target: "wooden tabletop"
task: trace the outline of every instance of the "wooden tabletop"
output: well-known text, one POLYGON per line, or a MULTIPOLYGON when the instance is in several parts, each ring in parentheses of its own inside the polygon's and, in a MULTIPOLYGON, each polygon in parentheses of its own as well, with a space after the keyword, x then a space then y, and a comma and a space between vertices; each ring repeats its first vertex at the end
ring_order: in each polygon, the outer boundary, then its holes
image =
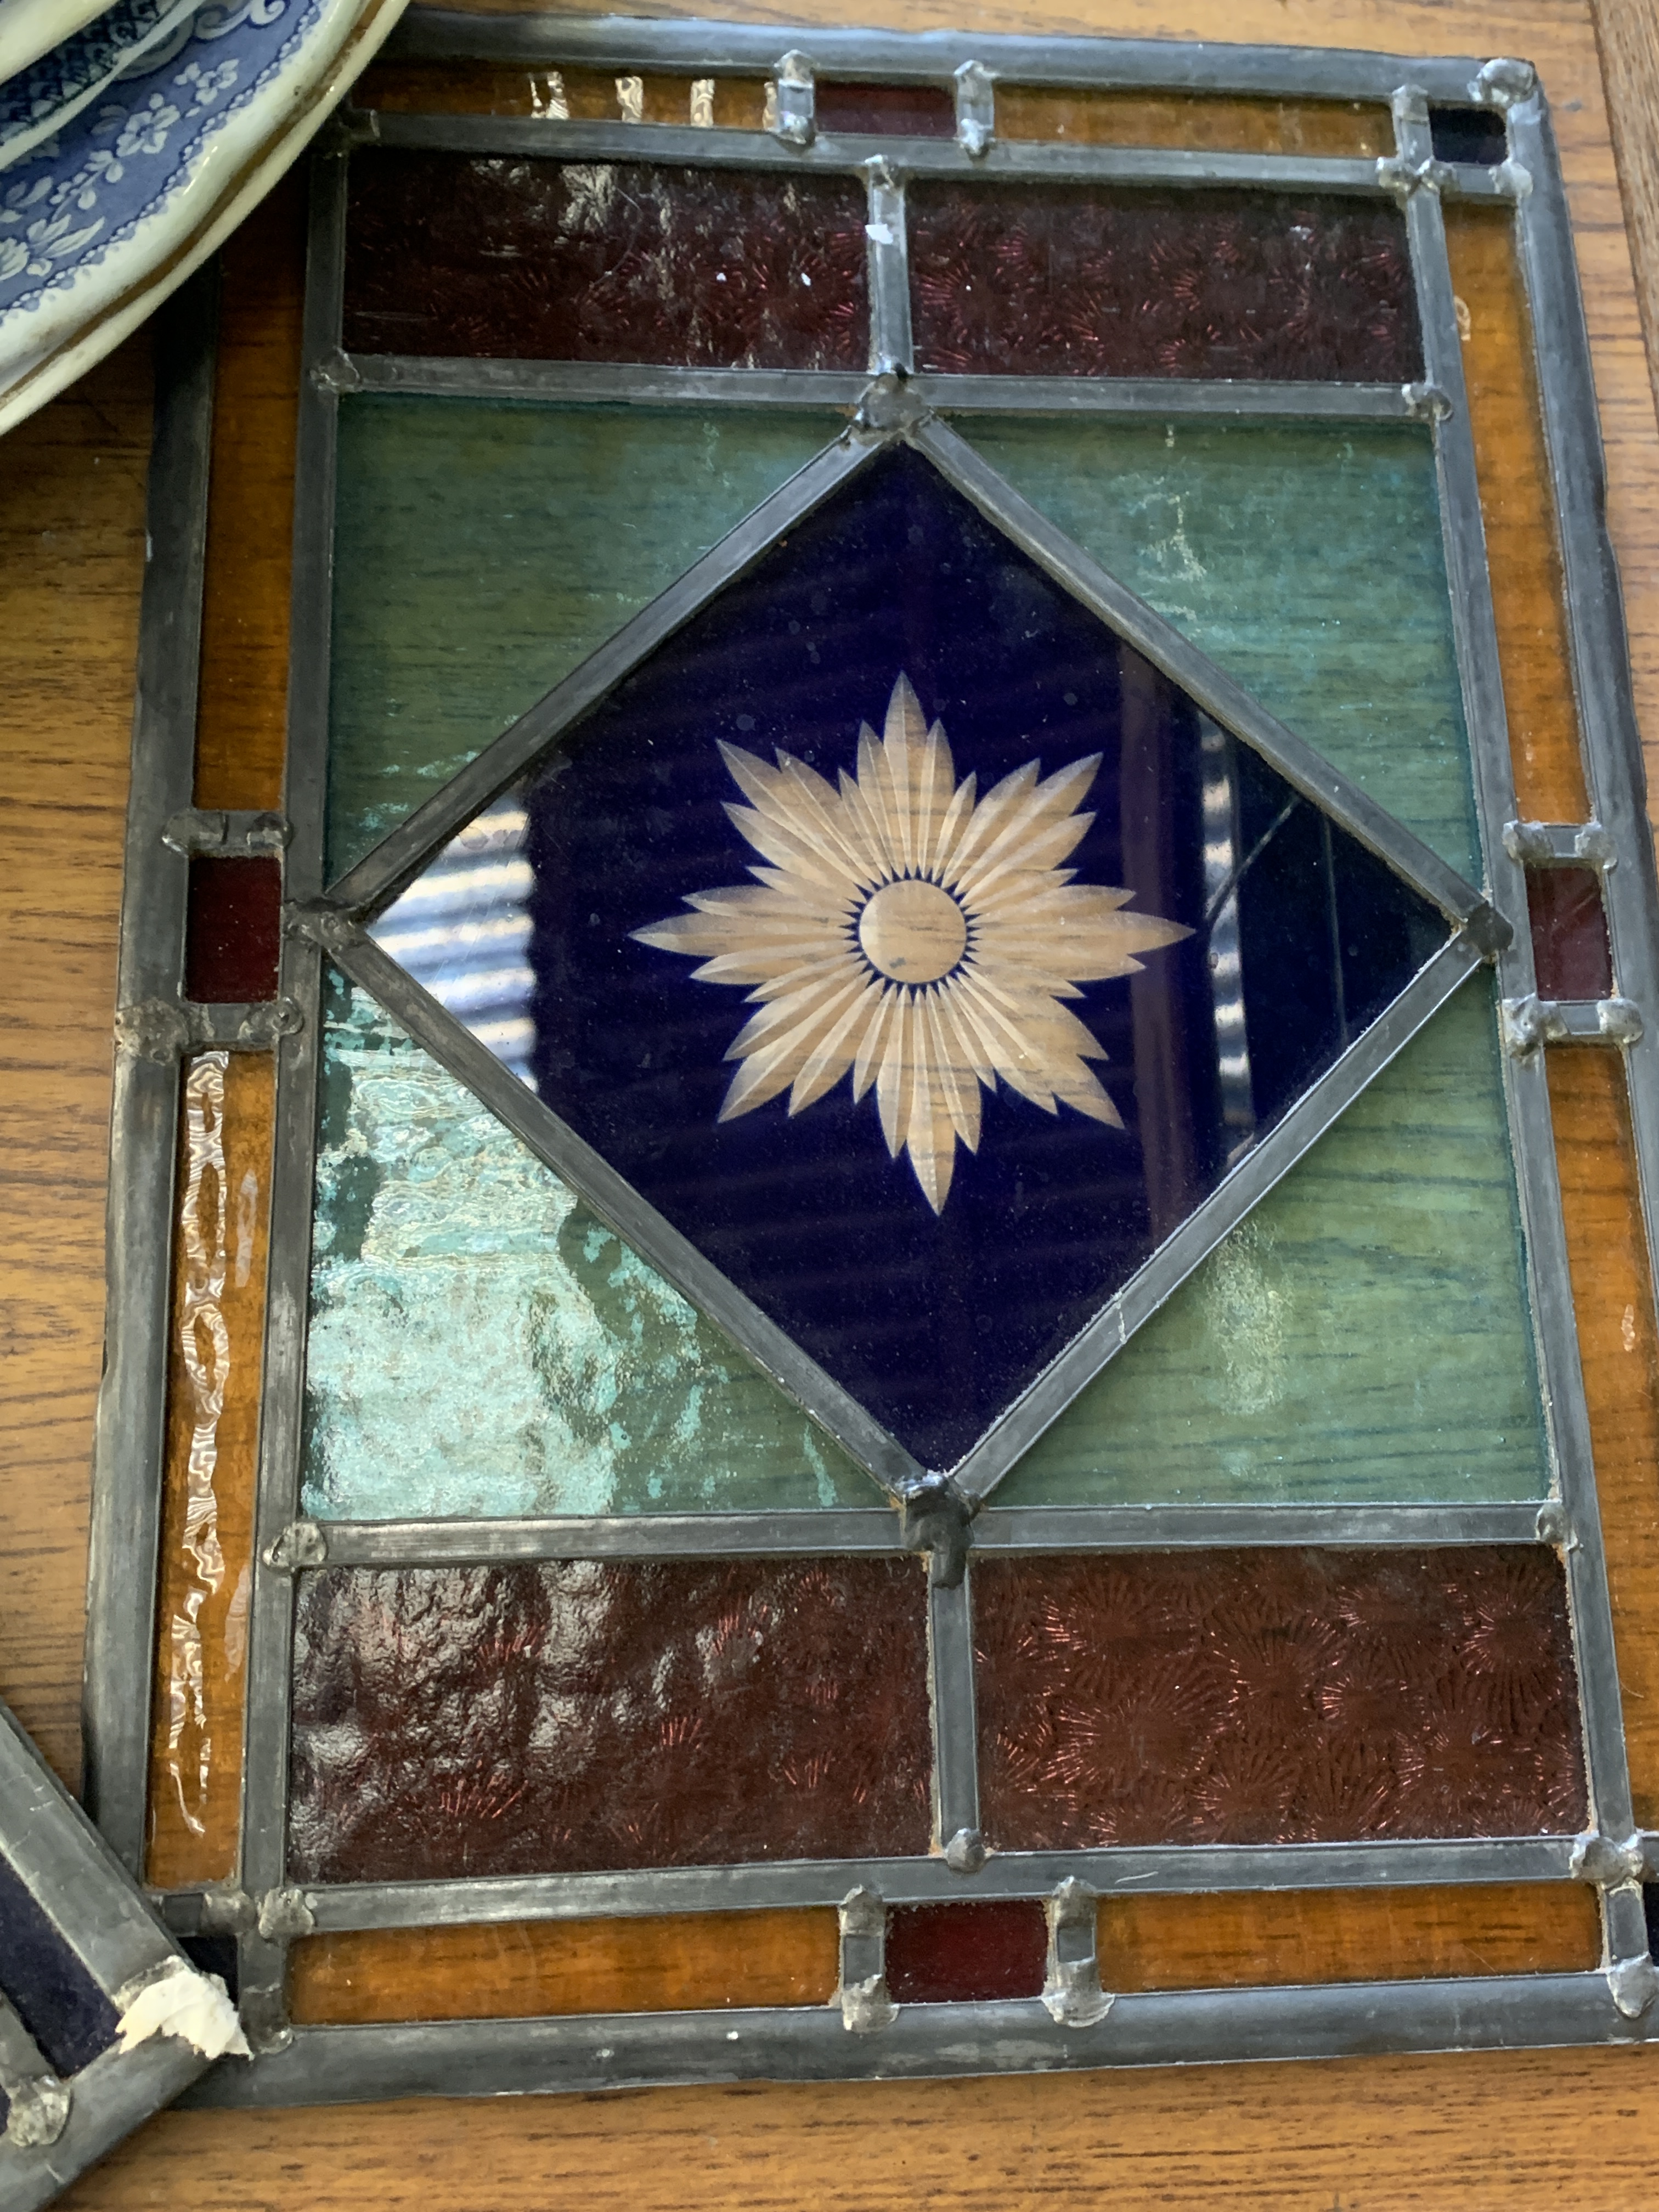
MULTIPOLYGON (((513 2208, 937 2208, 1108 2203, 1115 2212, 1402 2212, 1636 2206, 1659 2165, 1659 2048, 1277 2064, 893 2085, 754 2086, 581 2097, 161 2116, 63 2200, 75 2207, 352 2212, 417 2204, 426 2212, 507 2212, 513 2208)), ((149 430, 149 356, 143 335, 0 445, 0 1689, 64 1776, 76 1779, 89 1449, 102 1331, 102 1237, 115 945, 149 430)), ((1609 463, 1611 525, 1623 567, 1644 732, 1659 743, 1659 445, 1629 241, 1642 261, 1659 205, 1659 14, 1655 0, 1602 0, 1600 29, 1634 228, 1628 232, 1590 0, 796 0, 787 7, 711 0, 703 12, 749 20, 1273 41, 1528 57, 1539 65, 1553 103, 1577 222, 1609 463)))

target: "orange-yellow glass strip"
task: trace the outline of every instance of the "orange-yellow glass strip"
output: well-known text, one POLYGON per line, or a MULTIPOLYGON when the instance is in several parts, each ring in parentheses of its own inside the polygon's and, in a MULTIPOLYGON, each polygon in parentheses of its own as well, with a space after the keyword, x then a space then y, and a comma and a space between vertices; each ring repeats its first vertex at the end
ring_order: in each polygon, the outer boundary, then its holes
MULTIPOLYGON (((765 121, 765 87, 760 80, 652 76, 627 77, 580 70, 536 70, 505 64, 389 61, 378 63, 365 73, 352 95, 356 106, 392 112, 437 112, 538 117, 556 127, 560 120, 649 122, 759 131, 765 121)), ((556 137, 549 137, 548 152, 557 152, 556 137)))
POLYGON ((1659 1826, 1659 1355, 1622 1056, 1603 1047, 1550 1047, 1547 1062, 1575 1304, 1613 1616, 1626 1732, 1637 1821, 1642 1827, 1659 1826))
POLYGON ((170 1333, 169 1386, 146 1878, 154 1887, 171 1887, 225 1879, 234 1871, 239 1824, 243 1702, 271 1153, 274 1064, 267 1054, 200 1054, 185 1065, 170 1333))
POLYGON ((1048 141, 1210 151, 1371 158, 1394 151, 1394 132, 1387 108, 1355 103, 1149 95, 1124 92, 1080 93, 1028 88, 1000 83, 994 94, 997 137, 1012 141, 1048 141))
POLYGON ((306 1939, 295 1947, 290 1958, 290 2008, 297 2022, 337 2024, 718 2008, 733 2006, 810 2006, 830 2002, 838 1978, 838 1920, 833 1911, 801 1910, 570 1922, 537 1922, 334 1934, 306 1939))
POLYGON ((1102 1986, 1122 1992, 1576 1971, 1595 1967, 1601 1956, 1600 1920, 1594 1891, 1571 1883, 1359 1890, 1113 1897, 1102 1901, 1097 1916, 1102 1986))
POLYGON ((295 172, 272 192, 228 243, 222 258, 198 702, 195 803, 204 808, 273 809, 281 805, 286 723, 295 446, 301 337, 305 207, 301 172, 295 172))
POLYGON ((1519 809, 1525 819, 1581 822, 1589 813, 1572 685, 1556 521, 1537 394, 1527 303, 1516 262, 1513 217, 1508 210, 1451 202, 1445 215, 1448 248, 1463 343, 1463 365, 1475 448, 1519 809))

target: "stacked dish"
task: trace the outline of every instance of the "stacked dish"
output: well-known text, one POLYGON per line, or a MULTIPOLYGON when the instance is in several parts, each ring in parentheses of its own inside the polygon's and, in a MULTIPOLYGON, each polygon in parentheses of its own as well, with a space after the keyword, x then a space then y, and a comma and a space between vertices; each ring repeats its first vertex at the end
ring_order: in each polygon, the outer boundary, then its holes
POLYGON ((0 432, 9 428, 112 348, 211 254, 298 155, 393 27, 404 0, 0 0, 0 432))

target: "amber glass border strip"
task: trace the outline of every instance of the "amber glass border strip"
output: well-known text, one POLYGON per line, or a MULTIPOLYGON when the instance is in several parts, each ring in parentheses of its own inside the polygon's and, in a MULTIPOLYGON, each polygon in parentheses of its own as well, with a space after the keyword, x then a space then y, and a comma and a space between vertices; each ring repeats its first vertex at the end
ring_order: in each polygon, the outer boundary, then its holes
POLYGON ((281 805, 286 729, 295 455, 303 295, 303 179, 290 173, 236 232, 220 256, 221 286, 196 743, 195 804, 200 809, 276 810, 281 805))
POLYGON ((1097 1968, 1103 1989, 1121 1993, 1584 1972, 1600 1965, 1602 1936, 1595 1891, 1585 1885, 1516 1885, 1394 1889, 1285 1891, 1182 1897, 1117 1894, 1097 1907, 1097 1968))
POLYGON ((180 1151, 156 1668, 145 1880, 156 1889, 230 1880, 236 1871, 242 1757, 243 1697, 262 1343, 274 1079, 270 1055, 216 1051, 198 1055, 185 1066, 180 1151))
POLYGON ((1602 1508, 1633 1811, 1640 1828, 1659 1830, 1659 1338, 1642 1216, 1623 1056, 1600 1046, 1549 1047, 1546 1057, 1584 1379, 1602 1508))
POLYGON ((1444 222, 1486 536, 1517 805, 1528 819, 1562 823, 1584 821, 1589 810, 1573 693, 1558 527, 1535 383, 1529 319, 1518 264, 1514 216, 1509 210, 1453 203, 1446 207, 1444 222))
POLYGON ((593 1921, 526 1921, 318 1936, 300 1942, 290 1954, 289 2006, 297 2024, 342 2024, 800 2006, 830 2003, 838 1984, 839 1925, 833 1910, 806 1910, 593 1921))
MULTIPOLYGON (((821 1910, 602 1921, 516 1922, 309 1936, 290 1954, 290 2005, 295 2023, 309 2027, 830 2004, 836 1995, 838 1930, 835 1913, 821 1910)), ((1585 1972, 1599 1964, 1601 1936, 1594 1890, 1577 1885, 1480 1885, 1463 1887, 1264 1892, 1244 1895, 1115 1895, 1097 1907, 1099 1978, 1112 1994, 1585 1972)))

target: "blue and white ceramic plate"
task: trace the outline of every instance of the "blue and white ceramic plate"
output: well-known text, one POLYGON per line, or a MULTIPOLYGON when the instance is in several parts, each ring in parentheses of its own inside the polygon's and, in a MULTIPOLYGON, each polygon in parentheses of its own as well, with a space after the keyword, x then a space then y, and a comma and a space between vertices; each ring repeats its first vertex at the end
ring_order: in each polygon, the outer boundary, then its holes
POLYGON ((109 351, 210 256, 295 160, 394 27, 406 0, 209 0, 191 19, 186 37, 140 60, 63 127, 0 173, 0 432, 8 429, 109 351))
POLYGON ((105 10, 109 0, 0 0, 0 81, 9 80, 52 49, 67 40, 105 10))
POLYGON ((191 20, 201 0, 117 0, 101 15, 0 85, 0 169, 11 165, 23 155, 64 127, 116 79, 142 61, 158 68, 189 39, 191 20))

